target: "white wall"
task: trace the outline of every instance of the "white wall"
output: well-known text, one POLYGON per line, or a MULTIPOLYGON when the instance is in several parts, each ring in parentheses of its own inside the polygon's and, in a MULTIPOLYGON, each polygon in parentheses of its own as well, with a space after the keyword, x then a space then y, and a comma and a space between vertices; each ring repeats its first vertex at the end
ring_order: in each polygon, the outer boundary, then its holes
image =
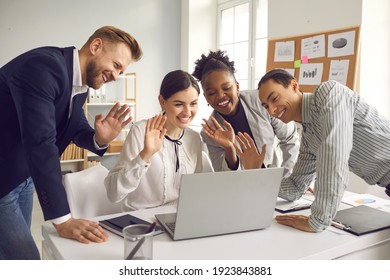
POLYGON ((360 92, 363 98, 373 105, 386 117, 390 119, 390 0, 363 0, 362 31, 361 56, 360 87, 360 92))
POLYGON ((129 66, 126 72, 137 72, 137 119, 146 118, 160 111, 157 98, 161 81, 167 72, 180 68, 180 34, 181 0, 112 0, 108 1, 98 0, 65 0, 0 0, 0 35, 1 41, 0 66, 19 54, 32 48, 45 45, 62 46, 74 46, 79 49, 95 30, 104 25, 114 25, 132 34, 139 42, 144 52, 144 56, 140 61, 129 66))
POLYGON ((362 0, 311 0, 268 0, 268 33, 269 39, 275 39, 332 30, 360 25, 362 16, 362 0))

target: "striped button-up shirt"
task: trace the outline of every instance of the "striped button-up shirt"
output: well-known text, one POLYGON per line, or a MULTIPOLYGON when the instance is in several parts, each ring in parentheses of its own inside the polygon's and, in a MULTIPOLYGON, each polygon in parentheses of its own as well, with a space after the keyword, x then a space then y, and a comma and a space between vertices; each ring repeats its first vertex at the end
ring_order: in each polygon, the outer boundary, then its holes
POLYGON ((362 100, 360 96, 348 88, 335 81, 329 81, 321 84, 314 93, 304 93, 302 104, 302 124, 303 128, 300 151, 297 162, 290 177, 282 180, 279 196, 289 200, 295 200, 302 196, 314 179, 315 199, 311 207, 311 215, 308 222, 311 228, 317 231, 323 230, 330 224, 336 213, 349 180, 349 171, 351 171, 371 185, 378 184, 384 187, 390 183, 390 121, 379 115, 377 110, 362 100))

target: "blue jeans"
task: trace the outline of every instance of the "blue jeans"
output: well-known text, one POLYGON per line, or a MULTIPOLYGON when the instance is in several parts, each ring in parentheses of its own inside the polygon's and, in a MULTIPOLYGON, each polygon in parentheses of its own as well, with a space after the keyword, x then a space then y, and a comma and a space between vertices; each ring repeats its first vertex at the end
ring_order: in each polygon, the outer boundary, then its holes
POLYGON ((4 197, 0 199, 0 259, 9 260, 15 260, 30 259, 28 260, 40 259, 39 251, 34 241, 30 230, 32 215, 34 185, 31 176, 4 197))

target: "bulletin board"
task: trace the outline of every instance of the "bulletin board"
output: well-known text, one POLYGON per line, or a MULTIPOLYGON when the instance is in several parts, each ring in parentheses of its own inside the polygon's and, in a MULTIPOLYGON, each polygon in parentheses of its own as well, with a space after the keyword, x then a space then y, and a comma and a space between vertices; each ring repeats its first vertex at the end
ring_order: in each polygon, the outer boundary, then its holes
POLYGON ((302 91, 307 92, 313 92, 320 82, 328 80, 337 80, 346 85, 353 90, 358 90, 357 85, 358 77, 360 34, 360 26, 329 31, 273 40, 269 40, 268 44, 267 71, 277 68, 283 68, 289 70, 297 80, 302 91))

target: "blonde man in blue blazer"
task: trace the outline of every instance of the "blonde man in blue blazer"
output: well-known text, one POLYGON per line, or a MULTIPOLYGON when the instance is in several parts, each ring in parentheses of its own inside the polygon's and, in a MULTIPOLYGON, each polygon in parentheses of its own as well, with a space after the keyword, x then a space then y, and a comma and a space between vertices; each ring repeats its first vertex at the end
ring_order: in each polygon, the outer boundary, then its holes
POLYGON ((84 243, 107 241, 107 234, 94 222, 72 218, 63 185, 59 157, 71 141, 99 155, 103 155, 107 146, 131 119, 124 121, 130 109, 117 103, 106 116, 98 115, 95 120, 95 130, 89 126, 82 107, 86 100, 88 87, 99 89, 103 84, 117 79, 118 75, 124 71, 132 60, 138 60, 143 53, 135 39, 126 32, 111 26, 106 26, 96 30, 80 50, 73 47, 64 48, 50 47, 37 48, 22 54, 0 68, 0 127, 2 134, 0 141, 0 224, 0 259, 40 259, 39 253, 30 231, 34 185, 36 190, 45 218, 53 223, 60 236, 77 240, 84 243))

